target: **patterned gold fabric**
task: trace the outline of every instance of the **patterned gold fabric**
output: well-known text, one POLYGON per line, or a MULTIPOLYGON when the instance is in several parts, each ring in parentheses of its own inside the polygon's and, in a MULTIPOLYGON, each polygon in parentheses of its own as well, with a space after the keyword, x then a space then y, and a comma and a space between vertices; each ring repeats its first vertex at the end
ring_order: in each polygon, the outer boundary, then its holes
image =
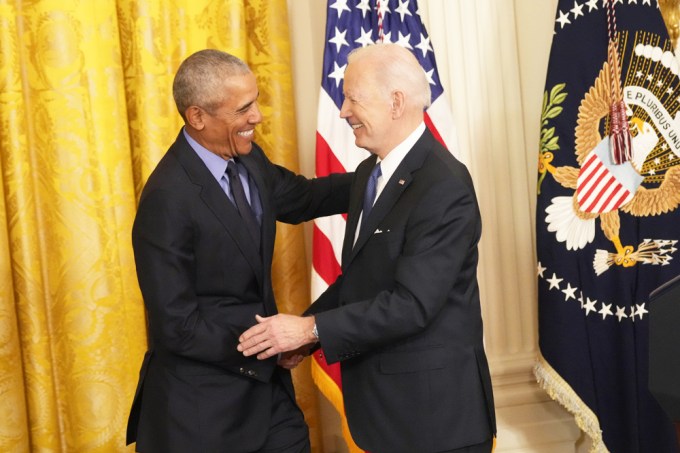
MULTIPOLYGON (((139 194, 148 175, 182 126, 171 96, 172 77, 182 58, 206 46, 229 51, 247 60, 258 77, 264 122, 257 130, 257 140, 276 162, 297 169, 297 158, 287 22, 285 0, 0 0, 0 293, 0 452, 113 452, 134 450, 124 446, 125 426, 146 341, 145 314, 136 279, 130 233, 139 194)), ((275 287, 283 311, 299 313, 310 303, 301 227, 279 228, 275 268, 275 287)), ((316 427, 316 402, 307 371, 296 375, 301 404, 312 427, 316 427)), ((319 432, 312 430, 314 451, 319 451, 319 432)))

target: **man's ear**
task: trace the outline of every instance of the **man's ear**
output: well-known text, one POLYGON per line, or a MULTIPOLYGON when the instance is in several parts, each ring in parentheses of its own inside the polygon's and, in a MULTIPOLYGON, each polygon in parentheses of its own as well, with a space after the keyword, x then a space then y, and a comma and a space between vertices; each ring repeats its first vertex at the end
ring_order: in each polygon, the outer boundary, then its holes
POLYGON ((197 130, 201 130, 205 127, 204 120, 205 111, 199 107, 195 106, 191 106, 186 109, 185 114, 186 120, 188 125, 197 130))
POLYGON ((391 95, 392 97, 392 119, 396 119, 400 118, 403 114, 405 106, 405 99, 403 91, 393 91, 391 95))

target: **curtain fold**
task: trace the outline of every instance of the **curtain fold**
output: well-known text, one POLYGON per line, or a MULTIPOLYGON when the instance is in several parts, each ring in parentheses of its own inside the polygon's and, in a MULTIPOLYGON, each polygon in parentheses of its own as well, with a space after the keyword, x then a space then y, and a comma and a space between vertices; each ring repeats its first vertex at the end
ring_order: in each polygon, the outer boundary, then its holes
MULTIPOLYGON (((210 47, 232 52, 248 62, 258 78, 265 121, 257 130, 257 140, 276 162, 297 170, 288 34, 284 1, 210 0, 56 0, 0 0, 0 309, 0 451, 101 452, 134 451, 124 446, 125 427, 146 342, 145 315, 136 279, 130 236, 137 200, 148 175, 179 132, 181 120, 172 101, 171 81, 180 62, 195 50, 210 47)), ((283 311, 299 312, 309 304, 301 228, 281 229, 276 251, 275 286, 283 311)), ((316 403, 298 386, 307 420, 316 420, 316 403)))

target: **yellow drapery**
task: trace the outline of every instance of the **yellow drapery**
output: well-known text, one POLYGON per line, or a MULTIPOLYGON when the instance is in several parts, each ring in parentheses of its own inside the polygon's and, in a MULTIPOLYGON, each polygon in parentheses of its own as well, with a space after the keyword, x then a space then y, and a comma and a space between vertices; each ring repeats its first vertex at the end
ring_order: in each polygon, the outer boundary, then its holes
MULTIPOLYGON (((133 451, 124 446, 124 429, 145 345, 145 315, 137 283, 129 235, 139 194, 147 177, 182 126, 171 96, 172 77, 181 60, 194 51, 208 47, 230 51, 248 62, 258 78, 261 106, 265 119, 256 132, 258 141, 274 161, 297 170, 297 161, 286 0, 0 0, 0 452, 104 452, 133 451)), ((308 278, 301 227, 279 226, 274 271, 274 284, 282 311, 300 313, 309 303, 308 278)), ((299 400, 311 427, 313 451, 321 451, 315 396, 307 367, 295 373, 299 400)))

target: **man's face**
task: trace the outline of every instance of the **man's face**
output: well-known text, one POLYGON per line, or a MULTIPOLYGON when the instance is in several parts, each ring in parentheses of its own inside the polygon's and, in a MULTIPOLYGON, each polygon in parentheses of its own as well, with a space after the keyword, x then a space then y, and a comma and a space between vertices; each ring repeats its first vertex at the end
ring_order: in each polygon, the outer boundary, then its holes
MULTIPOLYGON (((390 128, 392 120, 391 104, 388 97, 377 87, 370 77, 362 76, 360 66, 367 63, 363 61, 360 63, 354 62, 347 67, 344 77, 344 99, 340 113, 340 117, 346 119, 352 128, 354 133, 356 145, 382 157, 390 150, 390 128)), ((369 67, 367 71, 376 70, 369 67)))
POLYGON ((206 111, 203 119, 205 127, 201 133, 202 145, 214 153, 226 159, 248 154, 251 150, 255 126, 263 120, 257 104, 258 92, 255 76, 251 73, 225 78, 223 88, 226 101, 210 112, 206 111))

